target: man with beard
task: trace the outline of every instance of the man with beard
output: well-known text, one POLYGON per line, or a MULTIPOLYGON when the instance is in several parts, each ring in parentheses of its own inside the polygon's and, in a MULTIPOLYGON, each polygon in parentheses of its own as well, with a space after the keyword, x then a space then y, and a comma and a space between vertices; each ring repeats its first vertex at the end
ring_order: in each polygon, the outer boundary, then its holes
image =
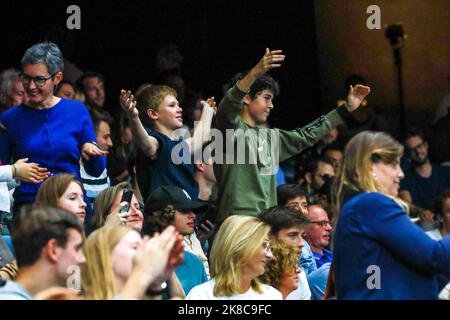
POLYGON ((407 132, 404 139, 405 153, 410 159, 410 168, 405 171, 405 177, 401 182, 399 195, 402 199, 412 203, 418 207, 419 215, 425 223, 431 224, 433 220, 433 214, 431 210, 434 200, 441 192, 450 187, 450 167, 448 167, 432 164, 429 159, 428 148, 428 144, 423 135, 420 131, 413 129, 407 132))

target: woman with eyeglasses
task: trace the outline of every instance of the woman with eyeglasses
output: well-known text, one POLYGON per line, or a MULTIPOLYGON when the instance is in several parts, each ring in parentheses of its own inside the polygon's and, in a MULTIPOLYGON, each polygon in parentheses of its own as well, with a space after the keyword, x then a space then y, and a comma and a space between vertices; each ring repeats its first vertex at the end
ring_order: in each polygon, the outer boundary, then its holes
POLYGON ((333 264, 336 294, 338 299, 399 299, 403 300, 418 299, 437 299, 438 295, 437 274, 450 270, 450 235, 439 241, 433 240, 409 218, 406 205, 398 196, 400 181, 404 176, 400 166, 400 159, 403 153, 403 146, 386 133, 365 131, 352 138, 346 147, 343 163, 334 185, 336 193, 339 214, 334 236, 334 249, 333 264))
POLYGON ((275 288, 261 283, 258 277, 264 274, 266 265, 273 257, 270 248, 269 236, 270 226, 255 217, 234 215, 227 218, 220 227, 213 244, 211 251, 210 273, 212 279, 191 289, 186 299, 191 300, 282 300, 282 294, 275 288))
MULTIPOLYGON (((54 95, 55 88, 63 78, 63 57, 57 45, 52 42, 38 43, 27 49, 21 61, 22 67, 21 80, 28 97, 28 101, 1 114, 0 121, 6 128, 5 139, 1 139, 0 151, 2 159, 14 159, 29 158, 30 162, 38 163, 40 167, 47 168, 51 175, 63 172, 69 172, 80 180, 80 171, 79 161, 81 157, 89 174, 96 177, 102 173, 106 164, 106 158, 101 156, 108 153, 96 147, 96 140, 92 123, 86 107, 80 102, 61 98, 54 95)), ((14 194, 14 211, 24 204, 33 202, 40 184, 22 183, 16 190, 14 194)))

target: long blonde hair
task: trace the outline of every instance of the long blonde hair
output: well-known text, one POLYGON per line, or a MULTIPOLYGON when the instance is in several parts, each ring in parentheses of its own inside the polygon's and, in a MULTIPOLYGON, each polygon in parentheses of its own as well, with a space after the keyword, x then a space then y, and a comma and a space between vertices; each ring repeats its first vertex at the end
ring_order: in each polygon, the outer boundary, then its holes
MULTIPOLYGON (((211 277, 215 279, 214 296, 231 296, 240 293, 242 273, 242 269, 261 247, 263 243, 270 231, 270 226, 255 217, 233 215, 226 219, 218 231, 211 250, 211 262, 210 267, 211 277)), ((257 293, 262 293, 261 282, 256 278, 251 281, 251 286, 257 293)))
POLYGON ((347 192, 376 192, 381 193, 395 200, 403 209, 407 210, 407 205, 399 198, 388 194, 377 182, 374 178, 371 172, 371 166, 373 163, 382 162, 386 164, 396 163, 403 154, 403 146, 396 140, 386 133, 382 132, 363 131, 352 138, 346 146, 342 165, 341 169, 333 184, 334 193, 336 194, 336 202, 338 211, 340 210, 347 192))
POLYGON ((112 299, 117 293, 115 283, 115 278, 113 266, 111 260, 111 254, 114 248, 127 233, 132 231, 132 229, 124 226, 110 225, 106 225, 93 232, 86 240, 83 250, 86 258, 86 262, 81 269, 81 276, 83 293, 88 299, 101 300, 112 299))

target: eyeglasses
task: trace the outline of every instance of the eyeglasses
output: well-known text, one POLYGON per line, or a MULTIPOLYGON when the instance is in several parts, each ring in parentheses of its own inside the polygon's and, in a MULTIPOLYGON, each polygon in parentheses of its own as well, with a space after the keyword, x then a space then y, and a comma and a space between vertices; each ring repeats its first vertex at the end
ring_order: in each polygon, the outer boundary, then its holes
POLYGON ((333 223, 331 221, 327 221, 323 220, 325 221, 313 221, 309 222, 312 223, 316 224, 321 227, 324 228, 328 225, 332 228, 333 227, 333 223))
POLYGON ((22 80, 23 85, 28 86, 30 83, 32 79, 36 85, 36 86, 41 87, 43 87, 48 80, 54 78, 54 75, 50 75, 49 77, 40 76, 32 77, 26 74, 22 73, 20 75, 21 82, 22 80))

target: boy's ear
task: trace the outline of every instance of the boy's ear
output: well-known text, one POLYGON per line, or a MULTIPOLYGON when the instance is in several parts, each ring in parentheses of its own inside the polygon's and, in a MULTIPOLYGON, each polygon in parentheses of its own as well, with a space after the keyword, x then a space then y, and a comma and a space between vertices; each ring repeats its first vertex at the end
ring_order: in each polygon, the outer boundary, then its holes
POLYGON ((204 172, 204 166, 202 162, 201 161, 197 161, 196 163, 195 161, 195 166, 196 170, 200 172, 204 172))
POLYGON ((251 97, 247 94, 246 94, 243 99, 243 103, 246 105, 249 105, 252 101, 251 97))
POLYGON ((148 108, 147 111, 147 116, 152 120, 157 120, 159 117, 158 113, 154 110, 152 108, 148 108))

